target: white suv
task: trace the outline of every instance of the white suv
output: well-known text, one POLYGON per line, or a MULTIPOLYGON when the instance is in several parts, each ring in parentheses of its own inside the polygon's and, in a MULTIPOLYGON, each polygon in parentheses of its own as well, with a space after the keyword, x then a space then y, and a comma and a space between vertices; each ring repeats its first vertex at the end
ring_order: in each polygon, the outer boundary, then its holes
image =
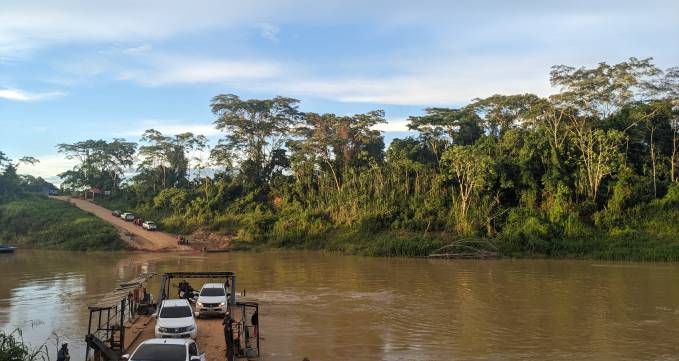
POLYGON ((156 315, 155 336, 159 338, 187 338, 196 339, 197 328, 192 309, 188 301, 184 299, 169 299, 162 302, 160 309, 156 315))
POLYGON ((136 361, 160 360, 167 361, 206 361, 205 353, 199 353, 196 344, 193 340, 181 339, 149 339, 138 346, 132 355, 123 355, 123 360, 136 361))
POLYGON ((127 213, 123 213, 120 215, 121 219, 125 220, 126 221, 132 221, 136 218, 135 217, 133 213, 125 212, 127 213))
POLYGON ((227 294, 224 285, 219 283, 208 283, 203 285, 196 303, 196 310, 201 316, 204 314, 214 314, 225 315, 227 308, 227 294))
POLYGON ((143 228, 149 231, 157 230, 157 225, 152 221, 147 221, 143 223, 142 224, 142 228, 143 228))

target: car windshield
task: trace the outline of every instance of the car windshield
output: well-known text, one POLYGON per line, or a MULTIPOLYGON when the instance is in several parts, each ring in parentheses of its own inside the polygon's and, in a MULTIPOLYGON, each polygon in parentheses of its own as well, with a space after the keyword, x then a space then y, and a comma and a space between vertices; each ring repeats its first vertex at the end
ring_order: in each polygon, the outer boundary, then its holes
POLYGON ((220 288, 204 288, 203 290, 202 288, 200 295, 203 296, 224 296, 225 294, 224 289, 220 288))
POLYGON ((167 306, 162 308, 160 314, 160 318, 177 318, 192 317, 191 309, 186 306, 167 306))
POLYGON ((166 344, 142 344, 132 356, 131 361, 186 361, 186 348, 184 345, 166 344))

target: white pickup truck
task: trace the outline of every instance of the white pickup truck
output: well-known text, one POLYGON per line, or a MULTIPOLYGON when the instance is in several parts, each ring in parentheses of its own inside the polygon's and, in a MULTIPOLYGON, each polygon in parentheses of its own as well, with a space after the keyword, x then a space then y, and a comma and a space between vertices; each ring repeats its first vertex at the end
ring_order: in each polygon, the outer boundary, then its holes
POLYGON ((123 360, 134 361, 162 360, 165 361, 206 361, 205 353, 198 351, 195 341, 188 339, 166 339, 156 338, 145 341, 137 347, 132 354, 123 355, 123 360))

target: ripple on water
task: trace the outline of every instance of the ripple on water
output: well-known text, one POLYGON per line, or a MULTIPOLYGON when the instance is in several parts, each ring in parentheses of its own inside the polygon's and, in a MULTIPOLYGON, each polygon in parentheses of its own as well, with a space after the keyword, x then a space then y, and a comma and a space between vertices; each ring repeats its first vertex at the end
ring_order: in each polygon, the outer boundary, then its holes
POLYGON ((418 360, 595 359, 599 360, 676 359, 679 322, 677 305, 679 265, 666 264, 662 266, 641 264, 618 265, 587 262, 522 260, 516 261, 459 262, 348 257, 289 252, 281 255, 247 253, 178 259, 175 255, 124 255, 125 262, 89 263, 79 254, 63 254, 71 258, 67 264, 52 258, 53 264, 38 265, 28 257, 18 266, 0 263, 0 270, 8 275, 0 286, 0 322, 25 325, 27 335, 41 342, 50 335, 46 330, 55 327, 68 333, 74 348, 74 361, 82 359, 82 335, 87 325, 85 305, 109 290, 115 278, 124 278, 140 270, 136 265, 143 261, 151 270, 198 269, 205 267, 220 269, 226 264, 237 269, 241 285, 247 285, 247 296, 260 302, 263 331, 266 335, 264 350, 276 360, 298 360, 307 355, 313 360, 341 360, 334 351, 362 360, 418 360), (38 313, 46 317, 32 317, 38 313))

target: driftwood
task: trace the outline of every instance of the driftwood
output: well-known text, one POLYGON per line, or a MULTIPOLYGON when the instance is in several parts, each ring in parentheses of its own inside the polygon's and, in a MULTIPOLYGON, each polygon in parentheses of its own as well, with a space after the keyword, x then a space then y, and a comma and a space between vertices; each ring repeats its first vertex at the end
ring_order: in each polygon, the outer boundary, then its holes
POLYGON ((474 238, 467 238, 463 239, 457 240, 449 244, 439 248, 427 256, 433 258, 460 259, 495 259, 500 257, 498 248, 494 242, 490 239, 474 238))
POLYGON ((227 252, 231 252, 231 249, 229 248, 205 248, 204 247, 203 252, 212 253, 227 252))

